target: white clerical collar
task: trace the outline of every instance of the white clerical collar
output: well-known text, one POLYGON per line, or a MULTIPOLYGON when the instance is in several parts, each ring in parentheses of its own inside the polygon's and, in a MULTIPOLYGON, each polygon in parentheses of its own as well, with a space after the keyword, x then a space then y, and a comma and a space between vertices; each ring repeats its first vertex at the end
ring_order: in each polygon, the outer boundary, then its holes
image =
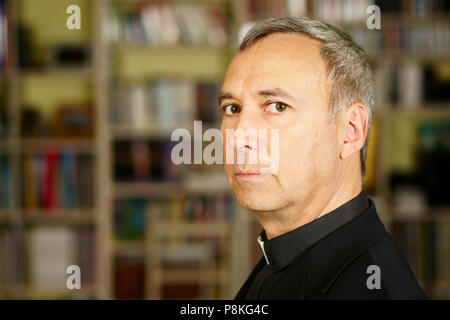
POLYGON ((271 265, 270 264, 264 249, 264 240, 263 242, 260 234, 257 239, 261 249, 266 261, 267 265, 271 265))

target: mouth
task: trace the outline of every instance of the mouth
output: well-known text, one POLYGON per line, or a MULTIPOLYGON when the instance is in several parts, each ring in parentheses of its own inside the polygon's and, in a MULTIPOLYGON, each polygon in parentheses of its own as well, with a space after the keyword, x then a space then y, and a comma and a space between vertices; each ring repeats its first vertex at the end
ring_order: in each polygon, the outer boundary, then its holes
POLYGON ((272 175, 268 173, 254 172, 236 172, 235 175, 237 178, 244 179, 256 179, 272 175))

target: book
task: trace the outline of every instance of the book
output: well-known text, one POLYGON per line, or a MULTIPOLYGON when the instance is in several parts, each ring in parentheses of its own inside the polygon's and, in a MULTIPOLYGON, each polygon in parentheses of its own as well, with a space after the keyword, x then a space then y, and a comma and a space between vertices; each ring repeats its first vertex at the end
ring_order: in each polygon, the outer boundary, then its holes
POLYGON ((155 46, 195 45, 207 45, 220 47, 227 44, 229 37, 229 26, 226 17, 226 11, 224 7, 215 5, 205 5, 177 3, 173 4, 169 3, 154 3, 142 2, 133 7, 129 6, 126 10, 119 4, 118 4, 108 12, 108 40, 114 43, 121 42, 135 44, 143 44, 155 46))
POLYGON ((314 1, 313 10, 313 16, 329 23, 344 22, 350 22, 365 21, 367 18, 366 8, 370 5, 372 1, 368 0, 348 0, 344 1, 334 0, 320 0, 314 1))
POLYGON ((25 249, 23 229, 12 227, 0 230, 0 257, 1 257, 0 261, 1 267, 0 281, 5 285, 11 285, 11 286, 23 284, 25 280, 25 249))
POLYGON ((66 227, 36 227, 31 231, 29 244, 30 246, 30 282, 33 288, 37 290, 59 292, 66 289, 66 283, 67 277, 66 270, 68 266, 77 264, 75 252, 75 236, 74 231, 66 227))
POLYGON ((147 276, 149 275, 144 273, 145 263, 144 258, 130 255, 122 255, 114 257, 114 297, 117 299, 144 299, 144 286, 145 280, 144 275, 147 276))
POLYGON ((171 151, 174 143, 170 141, 154 139, 117 140, 114 143, 113 153, 114 157, 113 167, 114 169, 114 179, 118 182, 137 182, 180 181, 182 173, 182 168, 174 164, 171 159, 171 151))
POLYGON ((399 102, 402 107, 411 110, 418 109, 423 101, 423 77, 422 70, 421 66, 417 63, 411 62, 403 62, 400 69, 400 73, 399 84, 400 84, 399 91, 400 100, 399 102))
POLYGON ((450 51, 450 24, 442 23, 438 20, 423 25, 417 26, 399 23, 393 24, 386 24, 379 30, 372 30, 355 25, 346 27, 346 31, 354 38, 355 42, 365 49, 369 56, 376 56, 382 54, 388 57, 393 56, 401 56, 403 55, 425 57, 446 56, 450 51))
POLYGON ((56 204, 55 190, 58 190, 55 188, 56 176, 56 167, 58 159, 57 154, 55 150, 47 150, 45 153, 44 171, 43 176, 44 176, 43 187, 43 204, 44 208, 55 208, 56 204))
POLYGON ((95 270, 96 261, 95 259, 96 255, 95 234, 95 228, 90 226, 83 226, 76 229, 76 239, 77 249, 76 256, 77 264, 80 268, 81 272, 81 289, 86 286, 91 286, 95 283, 96 279, 95 270))
POLYGON ((143 132, 156 133, 160 131, 169 133, 176 128, 193 128, 193 120, 201 120, 208 126, 217 126, 221 118, 221 114, 217 99, 221 84, 214 82, 196 82, 189 78, 181 78, 175 79, 161 78, 154 81, 135 84, 116 84, 115 97, 116 97, 112 113, 112 122, 114 127, 123 129, 138 133, 143 132))
POLYGON ((96 188, 94 184, 97 180, 95 176, 96 171, 94 166, 95 160, 94 156, 91 154, 79 154, 77 158, 78 162, 79 171, 77 175, 77 179, 76 184, 78 188, 77 188, 76 192, 78 196, 78 208, 91 208, 95 207, 95 202, 96 188))
MULTIPOLYGON (((162 208, 163 215, 159 214, 158 216, 160 221, 173 222, 192 222, 231 221, 235 218, 236 204, 236 200, 231 195, 224 193, 205 195, 203 194, 193 194, 188 197, 175 198, 164 200, 158 200, 158 208, 162 208)), ((160 212, 158 210, 154 209, 156 212, 160 212)), ((153 216, 152 212, 149 213, 153 216)))
POLYGON ((115 239, 121 241, 133 241, 144 240, 146 227, 146 202, 142 199, 129 199, 125 200, 116 200, 114 204, 114 220, 113 218, 115 239))
POLYGON ((10 208, 13 202, 11 196, 15 193, 12 189, 13 183, 10 176, 9 160, 7 155, 0 155, 0 208, 10 208))
POLYGON ((417 128, 418 140, 418 145, 416 153, 417 173, 425 192, 428 206, 444 206, 450 203, 447 190, 447 182, 450 178, 450 170, 447 165, 450 160, 450 145, 449 141, 450 133, 450 122, 442 119, 423 121, 419 123, 417 128))
MULTIPOLYGON (((83 208, 92 208, 94 205, 94 183, 95 179, 94 174, 94 159, 92 155, 88 154, 78 154, 70 148, 64 148, 60 149, 46 149, 40 153, 22 155, 23 202, 24 208, 34 208, 53 209, 64 208, 68 209, 83 208)), ((48 210, 49 213, 54 210, 48 210)))

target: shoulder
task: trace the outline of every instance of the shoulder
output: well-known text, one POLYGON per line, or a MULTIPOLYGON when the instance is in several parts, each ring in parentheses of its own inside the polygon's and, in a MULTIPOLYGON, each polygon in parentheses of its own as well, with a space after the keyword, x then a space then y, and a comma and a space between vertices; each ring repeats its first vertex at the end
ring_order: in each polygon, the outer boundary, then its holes
POLYGON ((388 233, 385 230, 377 242, 366 250, 362 252, 349 263, 338 275, 326 294, 328 298, 341 297, 338 299, 393 299, 397 300, 402 299, 406 300, 415 299, 426 299, 426 296, 416 280, 412 271, 403 255, 388 233))

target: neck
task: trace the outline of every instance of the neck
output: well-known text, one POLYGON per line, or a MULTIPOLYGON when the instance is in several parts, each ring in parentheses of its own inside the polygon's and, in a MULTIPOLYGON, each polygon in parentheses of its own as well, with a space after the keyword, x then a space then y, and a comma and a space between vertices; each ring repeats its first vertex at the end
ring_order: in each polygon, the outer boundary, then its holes
POLYGON ((294 202, 287 206, 273 211, 254 212, 257 219, 264 229, 268 240, 298 228, 319 218, 336 209, 357 196, 362 190, 360 175, 359 179, 351 179, 352 182, 342 180, 341 183, 336 184, 336 187, 331 190, 320 191, 316 190, 309 195, 302 201, 294 202))

